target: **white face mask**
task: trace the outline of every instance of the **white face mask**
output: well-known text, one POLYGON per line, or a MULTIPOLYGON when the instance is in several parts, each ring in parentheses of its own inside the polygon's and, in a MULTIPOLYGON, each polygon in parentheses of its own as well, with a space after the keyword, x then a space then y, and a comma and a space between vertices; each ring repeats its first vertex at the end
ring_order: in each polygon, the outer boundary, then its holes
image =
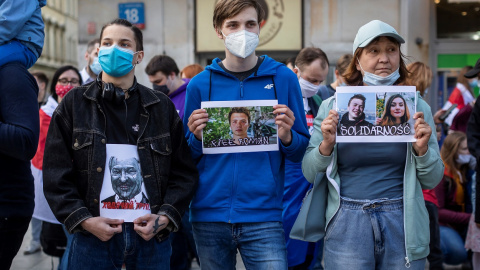
POLYGON ((299 79, 299 83, 301 88, 302 96, 306 98, 309 98, 315 95, 318 91, 320 89, 320 85, 316 85, 304 79, 300 76, 299 79))
POLYGON ((466 164, 470 162, 471 156, 472 155, 459 154, 457 160, 456 158, 457 163, 462 164, 466 164))
POLYGON ((222 33, 223 36, 225 36, 225 45, 228 50, 234 55, 241 58, 245 58, 251 55, 255 50, 259 42, 259 38, 257 34, 245 30, 241 30, 230 34, 226 36, 222 33))
POLYGON ((380 76, 369 72, 365 71, 360 64, 359 60, 358 62, 361 69, 364 73, 363 78, 363 82, 367 84, 367 85, 376 86, 386 86, 393 85, 397 80, 400 76, 399 72, 399 68, 393 72, 389 75, 385 77, 380 76))

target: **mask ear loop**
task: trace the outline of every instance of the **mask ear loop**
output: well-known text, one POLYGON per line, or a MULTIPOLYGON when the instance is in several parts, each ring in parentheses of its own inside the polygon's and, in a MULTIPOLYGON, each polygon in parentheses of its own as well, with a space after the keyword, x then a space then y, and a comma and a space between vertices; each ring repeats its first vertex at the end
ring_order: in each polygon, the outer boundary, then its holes
POLYGON ((362 71, 365 73, 365 71, 361 65, 359 60, 357 56, 357 61, 362 71))

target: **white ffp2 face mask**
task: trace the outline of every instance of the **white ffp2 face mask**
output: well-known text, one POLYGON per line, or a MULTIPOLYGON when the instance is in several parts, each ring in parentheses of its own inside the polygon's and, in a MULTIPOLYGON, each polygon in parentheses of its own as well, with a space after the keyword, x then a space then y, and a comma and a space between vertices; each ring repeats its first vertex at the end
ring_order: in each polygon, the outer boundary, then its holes
POLYGON ((245 58, 251 55, 255 50, 259 42, 259 38, 257 34, 245 30, 241 30, 230 34, 226 36, 222 33, 223 36, 225 36, 225 45, 228 50, 234 55, 241 58, 245 58))

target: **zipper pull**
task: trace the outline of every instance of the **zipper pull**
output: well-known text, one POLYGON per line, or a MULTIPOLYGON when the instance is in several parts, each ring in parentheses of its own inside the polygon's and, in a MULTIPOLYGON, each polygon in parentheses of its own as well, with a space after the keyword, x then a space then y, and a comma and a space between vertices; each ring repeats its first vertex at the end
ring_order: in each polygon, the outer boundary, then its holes
POLYGON ((411 265, 409 261, 408 257, 409 256, 405 257, 406 262, 405 266, 406 268, 410 268, 411 265))
POLYGON ((243 98, 244 94, 243 90, 244 92, 243 85, 243 81, 241 81, 240 84, 240 91, 241 89, 240 94, 241 98, 243 98))

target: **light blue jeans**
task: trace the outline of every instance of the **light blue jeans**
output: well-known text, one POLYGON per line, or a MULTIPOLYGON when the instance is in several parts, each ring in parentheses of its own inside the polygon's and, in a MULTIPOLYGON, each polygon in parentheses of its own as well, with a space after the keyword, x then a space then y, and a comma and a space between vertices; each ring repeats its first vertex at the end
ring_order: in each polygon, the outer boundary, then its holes
POLYGON ((325 269, 354 269, 358 270, 387 269, 391 270, 402 269, 423 270, 425 266, 425 258, 420 260, 412 261, 407 266, 404 236, 403 213, 403 199, 397 199, 355 200, 342 197, 339 210, 330 222, 326 231, 325 240, 324 259, 325 269))
POLYGON ((158 242, 155 237, 148 241, 146 241, 137 234, 133 229, 133 223, 124 223, 122 226, 122 233, 116 234, 108 241, 104 242, 100 240, 92 234, 78 232, 74 233, 68 260, 68 270, 96 269, 100 270, 115 269, 122 269, 122 264, 125 263, 126 269, 166 270, 170 269, 171 244, 169 240, 158 242))
POLYGON ((247 270, 258 269, 287 270, 287 258, 285 241, 283 227, 281 222, 242 223, 238 224, 220 223, 192 222, 194 237, 197 248, 201 269, 216 270, 235 270, 237 248, 242 256, 243 262, 247 270))
POLYGON ((37 219, 33 217, 32 216, 31 223, 31 231, 32 235, 31 244, 35 241, 38 245, 40 242, 40 237, 42 225, 42 220, 37 219))
POLYGON ((443 255, 444 261, 447 264, 454 265, 462 263, 466 261, 468 256, 467 251, 465 248, 465 242, 457 231, 449 227, 444 226, 440 226, 440 244, 443 255))

